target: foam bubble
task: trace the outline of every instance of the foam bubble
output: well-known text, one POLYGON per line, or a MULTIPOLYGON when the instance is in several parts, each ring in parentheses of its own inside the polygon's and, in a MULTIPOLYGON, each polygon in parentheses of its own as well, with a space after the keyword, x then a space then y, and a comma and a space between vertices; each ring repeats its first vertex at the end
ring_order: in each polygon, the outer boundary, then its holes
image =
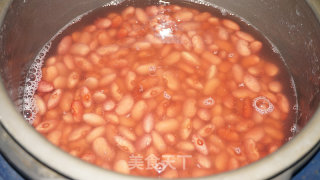
POLYGON ((252 105, 258 113, 263 114, 261 115, 267 114, 273 112, 274 108, 273 104, 265 97, 264 96, 260 96, 260 97, 255 98, 253 101, 252 105))
POLYGON ((152 73, 156 72, 157 67, 155 66, 150 66, 148 70, 150 70, 148 71, 152 73))
POLYGON ((103 5, 102 7, 105 7, 118 5, 126 0, 114 0, 108 3, 103 5))
POLYGON ((41 69, 44 63, 44 58, 51 46, 51 42, 49 42, 41 49, 39 53, 36 57, 34 62, 32 64, 27 73, 23 98, 24 96, 22 107, 22 112, 25 119, 31 124, 32 124, 35 118, 35 116, 38 111, 38 110, 35 103, 34 94, 38 87, 38 84, 42 77, 42 74, 41 69))
POLYGON ((236 154, 241 154, 241 150, 240 147, 237 147, 233 150, 235 150, 236 154))
POLYGON ((144 90, 143 86, 141 85, 139 85, 139 92, 143 92, 144 90))
POLYGON ((153 168, 156 169, 154 170, 160 174, 165 170, 168 165, 168 164, 161 162, 158 163, 154 165, 153 164, 153 168))
POLYGON ((204 106, 205 105, 206 105, 210 106, 213 105, 215 102, 213 98, 211 97, 208 98, 203 101, 204 106))
POLYGON ((171 99, 171 95, 169 95, 165 90, 164 92, 164 98, 168 99, 169 101, 171 99))
POLYGON ((169 5, 170 3, 170 2, 162 0, 159 0, 159 5, 169 5))

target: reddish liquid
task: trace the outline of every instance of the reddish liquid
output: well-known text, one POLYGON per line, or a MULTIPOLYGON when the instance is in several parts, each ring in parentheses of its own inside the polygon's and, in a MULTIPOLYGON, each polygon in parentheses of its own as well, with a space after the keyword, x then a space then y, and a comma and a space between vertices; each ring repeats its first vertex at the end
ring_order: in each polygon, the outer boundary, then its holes
POLYGON ((292 109, 294 97, 291 89, 289 76, 278 55, 271 51, 270 46, 258 36, 248 34, 236 21, 216 17, 207 12, 203 12, 183 6, 171 5, 167 6, 150 6, 143 8, 128 7, 120 11, 111 13, 87 23, 85 27, 64 33, 42 69, 42 79, 38 87, 35 97, 38 110, 33 126, 51 142, 74 156, 104 168, 127 174, 168 178, 183 177, 196 177, 214 174, 238 168, 260 159, 275 151, 287 140, 294 117, 292 109))

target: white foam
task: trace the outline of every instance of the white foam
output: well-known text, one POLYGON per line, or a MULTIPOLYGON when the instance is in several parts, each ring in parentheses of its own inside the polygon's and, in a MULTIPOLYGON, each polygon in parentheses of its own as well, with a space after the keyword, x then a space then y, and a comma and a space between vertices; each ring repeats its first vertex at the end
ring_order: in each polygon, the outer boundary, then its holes
POLYGON ((24 93, 22 109, 23 114, 26 120, 31 124, 32 124, 35 118, 35 116, 38 111, 38 110, 35 103, 34 94, 38 87, 38 84, 42 77, 42 74, 41 69, 44 63, 44 58, 51 46, 51 42, 49 42, 42 48, 32 64, 29 69, 26 79, 24 93))
POLYGON ((170 5, 170 2, 162 0, 159 0, 159 5, 170 5))
POLYGON ((103 5, 102 7, 105 7, 118 5, 126 0, 114 0, 110 2, 103 5))

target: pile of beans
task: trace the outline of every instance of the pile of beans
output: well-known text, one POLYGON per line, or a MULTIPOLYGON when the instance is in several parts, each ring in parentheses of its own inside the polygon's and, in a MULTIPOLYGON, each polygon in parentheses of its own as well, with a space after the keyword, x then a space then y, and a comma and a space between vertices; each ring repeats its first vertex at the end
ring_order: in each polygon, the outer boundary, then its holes
POLYGON ((273 152, 283 144, 285 139, 284 125, 289 112, 290 106, 287 95, 283 94, 283 84, 278 80, 279 67, 263 59, 259 54, 264 45, 253 36, 243 31, 237 23, 229 19, 213 17, 210 13, 175 5, 166 6, 149 6, 145 8, 137 8, 130 6, 119 12, 110 13, 95 20, 81 29, 63 37, 56 48, 56 53, 46 59, 37 91, 34 97, 38 110, 33 126, 51 142, 72 155, 103 168, 127 174, 168 178, 185 177, 196 177, 219 173, 241 167, 257 160, 273 152), (151 165, 149 159, 157 161, 151 165))

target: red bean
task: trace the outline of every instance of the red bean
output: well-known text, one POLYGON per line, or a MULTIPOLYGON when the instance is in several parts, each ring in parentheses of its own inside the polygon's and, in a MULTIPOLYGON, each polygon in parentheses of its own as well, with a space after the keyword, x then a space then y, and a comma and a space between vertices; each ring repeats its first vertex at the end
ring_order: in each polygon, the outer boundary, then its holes
POLYGON ((136 145, 137 149, 138 150, 140 151, 150 146, 151 142, 152 142, 152 138, 151 135, 147 134, 145 135, 138 140, 136 145))
POLYGON ((236 43, 237 52, 242 56, 247 56, 251 55, 251 49, 250 51, 249 46, 248 42, 247 42, 243 40, 238 40, 237 45, 236 43))
POLYGON ((155 131, 152 131, 151 135, 152 137, 152 141, 155 148, 160 152, 165 152, 167 148, 167 146, 164 140, 160 134, 155 131))
POLYGON ((127 95, 123 97, 117 106, 115 110, 115 112, 119 115, 124 115, 130 112, 134 104, 134 100, 133 99, 130 95, 127 95))
POLYGON ((185 140, 186 139, 189 137, 192 131, 192 127, 191 120, 192 119, 186 118, 182 124, 181 128, 180 133, 181 138, 185 140))
POLYGON ((58 54, 61 54, 62 55, 67 53, 72 43, 72 39, 71 36, 65 36, 60 42, 57 49, 58 54))
POLYGON ((37 92, 38 90, 38 92, 42 92, 46 93, 47 92, 52 92, 50 91, 54 90, 54 88, 52 84, 48 82, 44 81, 40 81, 38 84, 37 92))
POLYGON ((179 127, 179 123, 175 120, 177 119, 166 119, 168 120, 163 120, 158 122, 158 123, 155 124, 155 129, 158 130, 156 131, 160 133, 164 133, 175 132, 179 127))
POLYGON ((72 54, 82 56, 86 56, 90 51, 89 45, 88 47, 86 44, 78 43, 77 44, 73 44, 70 48, 70 50, 72 54))
POLYGON ((104 19, 98 19, 100 20, 96 21, 95 25, 99 28, 104 29, 105 28, 109 28, 110 27, 112 22, 107 18, 102 18, 104 19))
POLYGON ((193 16, 192 12, 186 11, 181 10, 174 14, 175 19, 178 21, 187 22, 185 21, 190 21, 193 17, 193 16))
POLYGON ((130 172, 130 168, 126 160, 119 160, 114 163, 114 167, 113 169, 117 172, 125 174, 129 174, 130 172))
POLYGON ((60 140, 62 135, 62 132, 58 130, 57 130, 50 132, 47 137, 49 141, 55 145, 59 146, 58 145, 60 144, 60 140))
POLYGON ((239 31, 240 30, 240 26, 238 24, 231 20, 225 19, 223 21, 222 19, 222 24, 226 27, 232 30, 239 31))
POLYGON ((97 127, 90 132, 86 137, 86 140, 90 143, 92 142, 99 137, 104 136, 102 135, 106 132, 106 128, 103 126, 99 126, 101 127, 97 127))
POLYGON ((96 114, 92 113, 87 113, 82 115, 84 116, 82 117, 85 122, 90 125, 95 126, 100 126, 106 124, 106 122, 103 117, 100 116, 96 114))
POLYGON ((87 125, 82 125, 84 126, 81 126, 77 128, 74 129, 70 134, 68 140, 71 141, 75 141, 83 137, 84 137, 90 132, 91 128, 91 127, 87 125))
POLYGON ((39 115, 44 115, 46 113, 47 107, 43 99, 39 96, 35 95, 34 97, 36 102, 37 108, 39 115))
POLYGON ((56 107, 59 103, 62 96, 62 90, 60 89, 56 89, 58 90, 53 91, 50 96, 48 100, 48 101, 47 105, 48 109, 52 109, 56 107))
POLYGON ((48 121, 44 121, 39 124, 35 127, 38 132, 43 133, 47 133, 51 131, 56 127, 58 123, 57 120, 46 120, 48 121))
POLYGON ((285 120, 291 113, 291 97, 286 95, 283 88, 286 84, 281 81, 280 67, 273 63, 272 56, 260 55, 264 44, 235 21, 225 18, 214 17, 210 13, 171 4, 155 6, 139 7, 128 6, 119 12, 113 12, 96 19, 79 30, 66 35, 57 43, 56 52, 46 59, 42 72, 42 78, 38 85, 34 101, 38 109, 33 126, 50 141, 72 155, 98 166, 124 174, 176 178, 198 177, 235 169, 257 160, 278 149, 286 139, 284 126, 285 120), (132 166, 133 158, 140 158, 142 165, 147 166, 146 160, 153 157, 157 159, 157 164, 152 168, 167 165, 165 169, 159 169, 154 173, 132 166), (262 114, 269 105, 273 109, 262 114))
POLYGON ((92 145, 93 147, 93 151, 99 156, 103 159, 109 161, 110 161, 114 158, 115 154, 115 152, 114 151, 103 137, 102 137, 95 139, 92 145))
POLYGON ((193 135, 192 137, 192 141, 197 151, 203 154, 204 155, 208 155, 208 150, 205 142, 203 138, 202 138, 198 135, 193 135))
POLYGON ((131 142, 124 138, 120 136, 115 136, 114 139, 119 149, 125 152, 131 153, 131 154, 135 152, 135 148, 132 144, 131 142))
POLYGON ((150 113, 146 115, 143 120, 143 129, 144 129, 146 133, 150 133, 153 129, 154 125, 154 118, 152 114, 150 113))
POLYGON ((139 8, 137 8, 135 12, 137 14, 135 14, 137 18, 137 20, 141 22, 142 24, 146 24, 147 23, 149 18, 148 17, 146 13, 144 12, 145 11, 139 8))
POLYGON ((74 101, 71 105, 71 110, 73 118, 74 121, 76 122, 80 122, 82 119, 83 112, 83 108, 82 103, 78 101, 74 101))
POLYGON ((87 108, 91 107, 92 103, 92 96, 90 90, 85 86, 81 88, 81 91, 80 89, 82 103, 85 108, 87 108))

